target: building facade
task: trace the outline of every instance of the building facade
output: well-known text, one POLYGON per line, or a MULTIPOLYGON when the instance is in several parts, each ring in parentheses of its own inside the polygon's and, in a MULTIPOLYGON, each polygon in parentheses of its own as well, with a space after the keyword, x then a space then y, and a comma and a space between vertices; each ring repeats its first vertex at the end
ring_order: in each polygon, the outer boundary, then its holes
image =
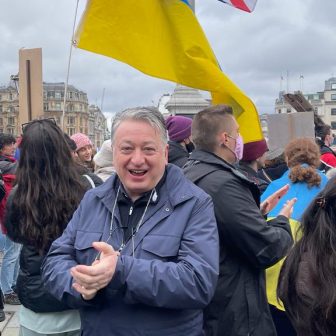
MULTIPOLYGON (((107 124, 106 118, 97 106, 89 106, 87 94, 73 86, 68 85, 64 122, 64 131, 70 136, 76 133, 83 133, 88 135, 96 147, 100 147, 106 136, 107 124)), ((19 98, 17 90, 13 84, 6 87, 0 87, 0 132, 10 133, 16 136, 21 134, 21 131, 18 119, 19 113, 19 98)), ((54 118, 59 126, 62 127, 62 120, 64 99, 65 83, 43 83, 43 115, 39 116, 42 118, 54 118)))
POLYGON ((165 107, 169 112, 170 115, 179 115, 193 118, 192 117, 200 111, 209 106, 210 102, 203 97, 199 91, 199 90, 191 88, 181 85, 177 84, 175 89, 173 93, 171 94, 170 98, 165 105, 165 107))
POLYGON ((0 133, 7 133, 17 135, 21 133, 18 120, 19 112, 19 99, 17 90, 13 83, 9 85, 0 87, 0 133))
MULTIPOLYGON (((332 77, 325 81, 324 90, 319 92, 306 94, 307 93, 303 93, 304 96, 312 106, 315 113, 317 113, 325 123, 331 126, 333 130, 336 130, 336 77, 332 77)), ((281 91, 278 98, 275 103, 275 113, 290 113, 297 111, 287 103, 286 103, 283 96, 286 92, 281 91)))

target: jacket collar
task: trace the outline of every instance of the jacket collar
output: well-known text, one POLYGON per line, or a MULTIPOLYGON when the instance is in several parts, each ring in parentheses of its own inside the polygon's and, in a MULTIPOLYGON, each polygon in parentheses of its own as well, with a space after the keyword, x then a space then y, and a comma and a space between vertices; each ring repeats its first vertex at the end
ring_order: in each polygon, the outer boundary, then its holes
POLYGON ((235 166, 234 166, 226 161, 215 154, 214 153, 203 150, 195 150, 191 153, 190 158, 190 160, 198 161, 210 164, 213 164, 221 166, 226 169, 236 169, 235 166))
MULTIPOLYGON (((145 216, 142 224, 139 230, 134 237, 133 242, 128 242, 122 251, 122 254, 128 255, 132 255, 133 250, 140 244, 143 239, 157 224, 170 215, 175 207, 193 197, 194 195, 192 187, 192 183, 185 178, 181 169, 174 165, 168 164, 167 169, 167 175, 166 180, 160 188, 160 196, 156 205, 149 208, 145 216)), ((111 213, 116 196, 116 188, 118 181, 117 175, 111 177, 102 185, 90 191, 100 198, 103 203, 111 213)), ((114 215, 114 221, 117 226, 120 222, 120 216, 118 208, 117 208, 114 215)), ((108 232, 106 231, 103 235, 103 241, 107 238, 108 232)))

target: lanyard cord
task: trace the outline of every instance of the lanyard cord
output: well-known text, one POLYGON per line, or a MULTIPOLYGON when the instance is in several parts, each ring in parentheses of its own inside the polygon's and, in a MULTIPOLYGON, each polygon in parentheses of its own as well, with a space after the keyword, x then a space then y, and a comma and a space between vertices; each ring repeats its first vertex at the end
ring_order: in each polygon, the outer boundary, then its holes
MULTIPOLYGON (((144 218, 149 206, 151 200, 154 194, 154 191, 156 194, 156 191, 154 187, 151 191, 150 195, 144 210, 140 219, 136 226, 135 230, 133 231, 132 229, 132 240, 137 232, 138 232, 140 228, 143 223, 144 218)), ((111 216, 110 228, 109 232, 109 236, 106 242, 107 243, 111 239, 112 235, 118 228, 119 227, 114 227, 113 223, 114 221, 114 216, 117 203, 120 190, 120 184, 119 186, 116 195, 116 197, 113 206, 111 216)), ((127 242, 124 241, 124 236, 122 239, 122 243, 119 248, 118 251, 120 252, 124 247, 127 242)), ((134 250, 133 253, 134 255, 134 250)))

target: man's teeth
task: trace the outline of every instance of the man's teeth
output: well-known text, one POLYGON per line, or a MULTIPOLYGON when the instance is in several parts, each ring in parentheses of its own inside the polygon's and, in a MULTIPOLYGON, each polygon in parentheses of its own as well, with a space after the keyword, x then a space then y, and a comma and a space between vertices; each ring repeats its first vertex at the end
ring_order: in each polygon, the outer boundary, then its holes
POLYGON ((142 174, 146 172, 143 170, 131 170, 132 173, 137 174, 142 174))

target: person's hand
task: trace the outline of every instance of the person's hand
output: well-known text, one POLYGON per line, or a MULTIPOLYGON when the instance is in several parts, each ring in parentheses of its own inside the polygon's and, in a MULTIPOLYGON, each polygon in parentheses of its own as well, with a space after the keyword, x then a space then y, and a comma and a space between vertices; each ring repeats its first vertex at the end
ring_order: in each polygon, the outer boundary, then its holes
POLYGON ((281 198, 287 193, 289 189, 289 185, 288 184, 286 185, 275 192, 271 195, 265 200, 260 205, 260 209, 263 215, 265 215, 271 211, 278 203, 281 198))
POLYGON ((288 218, 290 218, 292 214, 294 205, 297 200, 297 198, 293 198, 290 200, 286 201, 286 202, 282 208, 278 215, 282 215, 288 218))
POLYGON ((85 300, 89 300, 93 298, 97 293, 99 289, 106 287, 111 280, 114 274, 119 254, 121 253, 114 251, 112 246, 106 243, 102 242, 95 242, 91 245, 101 254, 99 260, 95 260, 91 266, 82 265, 78 265, 71 268, 70 272, 74 280, 73 287, 76 291, 80 293, 85 300))

